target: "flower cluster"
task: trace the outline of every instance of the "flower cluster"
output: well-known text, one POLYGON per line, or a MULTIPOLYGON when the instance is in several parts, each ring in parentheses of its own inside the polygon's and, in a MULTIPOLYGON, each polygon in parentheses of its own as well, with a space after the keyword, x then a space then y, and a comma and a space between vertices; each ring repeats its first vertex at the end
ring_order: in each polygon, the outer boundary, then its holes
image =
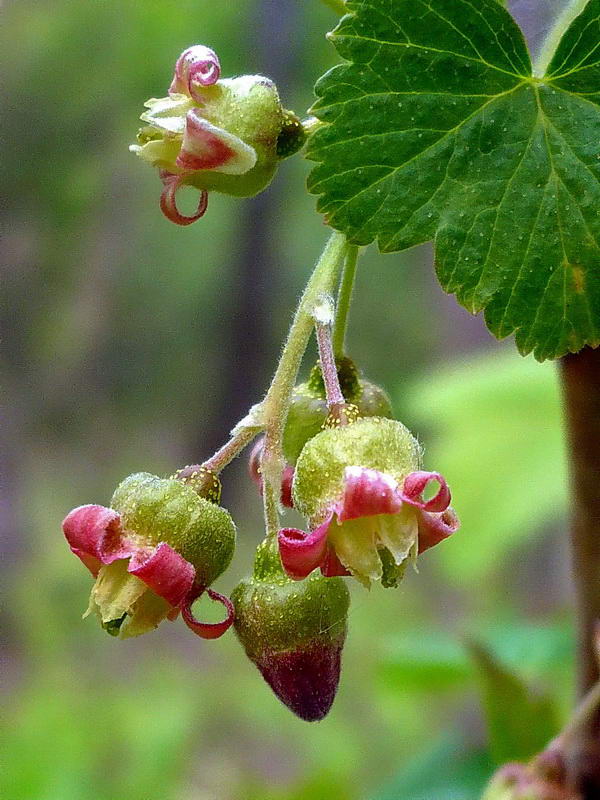
MULTIPOLYGON (((86 614, 95 614, 105 632, 122 639, 150 632, 166 619, 175 620, 180 614, 188 627, 205 640, 219 637, 233 625, 242 647, 279 699, 304 721, 321 720, 328 712, 337 693, 350 599, 345 577, 352 577, 369 588, 374 581, 386 587, 398 586, 408 562, 451 535, 458 527, 447 483, 440 473, 423 470, 421 446, 407 428, 393 418, 389 399, 381 388, 362 378, 353 362, 333 348, 333 301, 314 292, 312 315, 320 357, 308 380, 291 390, 293 376, 278 368, 271 390, 283 373, 276 409, 268 407, 271 394, 234 429, 231 440, 202 464, 185 467, 167 479, 140 471, 118 485, 108 506, 86 505, 73 509, 62 523, 69 547, 95 577, 86 614), (263 494, 263 462, 270 481, 282 473, 280 505, 293 508, 307 519, 307 529, 279 528, 277 503, 271 485, 264 495, 267 536, 257 550, 253 574, 236 585, 231 600, 210 588, 232 561, 237 530, 229 513, 221 505, 220 471, 264 428, 271 437, 266 464, 263 438, 256 440, 250 459, 250 475, 263 494), (225 606, 225 619, 218 623, 203 623, 194 617, 192 604, 203 594, 225 606)), ((279 161, 299 149, 306 133, 295 115, 283 109, 272 81, 256 74, 222 80, 219 60, 212 49, 198 44, 185 50, 177 61, 167 97, 148 100, 133 152, 159 170, 162 181, 161 209, 170 220, 184 226, 205 214, 209 190, 247 197, 261 191, 272 178, 279 161), (184 184, 201 190, 197 213, 186 217, 177 209, 176 194, 184 184)))

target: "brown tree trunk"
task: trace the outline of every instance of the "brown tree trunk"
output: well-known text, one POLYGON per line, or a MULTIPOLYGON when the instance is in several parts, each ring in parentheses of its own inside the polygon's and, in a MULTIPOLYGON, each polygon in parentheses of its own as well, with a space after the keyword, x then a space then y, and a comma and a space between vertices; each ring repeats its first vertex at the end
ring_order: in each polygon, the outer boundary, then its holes
MULTIPOLYGON (((600 678, 598 644, 600 617, 600 349, 585 348, 580 352, 562 358, 562 374, 572 492, 572 520, 571 539, 574 589, 577 612, 578 646, 577 668, 578 691, 582 697, 600 678)), ((598 800, 600 796, 600 708, 578 731, 568 754, 568 769, 573 787, 580 791, 584 800, 598 800)))

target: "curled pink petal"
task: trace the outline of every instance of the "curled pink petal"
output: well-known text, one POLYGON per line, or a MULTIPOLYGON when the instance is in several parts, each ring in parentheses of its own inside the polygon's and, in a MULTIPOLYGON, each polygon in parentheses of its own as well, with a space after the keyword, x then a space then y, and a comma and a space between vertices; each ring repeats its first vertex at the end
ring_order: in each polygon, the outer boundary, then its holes
POLYGON ((436 472, 416 471, 411 473, 405 478, 401 495, 402 500, 427 512, 442 512, 447 509, 451 500, 451 494, 448 486, 445 480, 441 474, 436 472), (428 484, 433 481, 437 481, 439 485, 439 489, 435 496, 427 501, 422 501, 421 496, 428 484))
POLYGON ((162 597, 173 606, 178 606, 190 592, 194 582, 196 571, 194 566, 173 549, 169 544, 162 542, 155 547, 149 554, 140 549, 132 555, 128 568, 129 572, 142 580, 158 595, 162 597))
POLYGON ((215 51, 203 45, 196 45, 186 49, 177 60, 173 79, 169 89, 169 94, 176 93, 184 93, 202 103, 204 99, 201 92, 197 91, 199 86, 207 86, 215 84, 220 76, 220 63, 215 51))
POLYGON ((191 216, 187 216, 183 215, 178 211, 176 203, 176 193, 181 184, 181 176, 173 176, 167 177, 161 176, 164 186, 160 199, 160 207, 162 212, 170 221, 182 226, 189 225, 201 218, 206 212, 208 201, 208 194, 205 190, 201 190, 199 201, 196 213, 191 216))
POLYGON ((337 508, 338 517, 341 522, 366 516, 397 513, 402 508, 402 500, 399 494, 397 482, 390 476, 377 470, 354 466, 345 468, 344 479, 344 495, 337 508))
POLYGON ((419 554, 427 550, 447 538, 459 528, 460 524, 458 517, 452 508, 448 507, 442 513, 434 513, 422 511, 418 515, 418 550, 419 554))
POLYGON ((332 517, 331 515, 325 522, 309 533, 293 528, 285 528, 280 530, 278 534, 279 550, 282 564, 288 576, 298 581, 303 579, 323 563, 327 555, 327 536, 332 517))
POLYGON ((90 504, 73 509, 63 521, 62 525, 65 536, 73 553, 79 557, 92 574, 96 576, 102 564, 109 564, 116 560, 130 556, 133 551, 132 545, 123 539, 120 515, 112 509, 97 505, 90 504))
POLYGON ((223 604, 227 612, 226 619, 218 623, 204 623, 197 621, 191 610, 192 603, 201 596, 205 589, 205 587, 195 585, 188 593, 181 606, 182 617, 187 626, 196 634, 205 639, 214 639, 218 638, 224 634, 234 622, 235 614, 233 605, 228 598, 210 589, 206 590, 211 600, 217 601, 223 604))

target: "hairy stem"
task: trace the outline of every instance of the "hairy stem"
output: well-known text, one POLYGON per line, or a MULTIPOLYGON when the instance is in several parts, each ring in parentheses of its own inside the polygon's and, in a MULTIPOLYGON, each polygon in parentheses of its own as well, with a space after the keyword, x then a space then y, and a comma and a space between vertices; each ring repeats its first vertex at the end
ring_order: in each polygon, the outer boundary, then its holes
POLYGON ((333 347, 335 355, 338 357, 345 355, 345 339, 348 317, 353 291, 356 272, 359 250, 358 246, 351 245, 348 249, 337 297, 333 339, 333 347))
MULTIPOLYGON (((571 540, 578 635, 578 688, 580 696, 584 696, 600 679, 600 667, 596 645, 597 627, 600 616, 600 350, 587 347, 578 353, 568 355, 562 359, 562 375, 566 421, 568 433, 572 495, 572 523, 571 540)), ((571 782, 582 794, 584 800, 600 797, 600 708, 598 708, 572 738, 567 757, 571 782)))
POLYGON ((229 440, 207 460, 203 462, 202 466, 217 474, 229 464, 258 434, 262 430, 258 426, 254 428, 250 427, 241 427, 234 432, 229 440))
POLYGON ((560 41, 563 35, 572 22, 584 9, 587 4, 588 0, 571 0, 564 9, 558 16, 553 26, 550 30, 546 38, 533 67, 533 73, 535 77, 542 78, 545 74, 560 41))
MULTIPOLYGON (((336 406, 341 406, 345 404, 345 400, 341 388, 336 365, 331 333, 331 320, 315 316, 315 323, 316 335, 321 369, 325 390, 327 405, 329 409, 336 406)), ((331 302, 328 307, 331 308, 331 302)))
POLYGON ((293 389, 304 353, 313 329, 313 311, 322 296, 331 292, 338 274, 340 263, 347 250, 346 237, 334 231, 317 263, 297 307, 275 375, 262 405, 262 414, 265 430, 265 441, 262 458, 263 498, 267 536, 275 536, 279 526, 278 514, 281 478, 283 469, 282 439, 293 389))

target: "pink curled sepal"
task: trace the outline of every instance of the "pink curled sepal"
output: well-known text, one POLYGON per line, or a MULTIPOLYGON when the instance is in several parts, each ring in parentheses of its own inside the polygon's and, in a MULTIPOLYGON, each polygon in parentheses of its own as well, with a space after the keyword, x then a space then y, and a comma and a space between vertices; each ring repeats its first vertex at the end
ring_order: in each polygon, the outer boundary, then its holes
POLYGON ((181 185, 182 180, 181 176, 162 171, 160 176, 163 183, 163 190, 160 197, 160 208, 165 217, 172 222, 181 226, 190 225, 202 217, 206 212, 208 205, 208 192, 201 189, 198 201, 197 209, 195 213, 191 215, 185 215, 180 212, 177 206, 176 199, 176 194, 181 185))
POLYGON ((227 597, 210 589, 200 586, 195 586, 187 595, 181 606, 182 617, 185 623, 191 630, 202 638, 207 639, 215 639, 220 637, 230 628, 234 621, 235 615, 233 604, 227 597), (204 623, 197 620, 194 616, 191 609, 192 604, 206 591, 211 600, 219 602, 224 606, 228 616, 223 621, 216 623, 204 623))
POLYGON ((188 95, 198 102, 202 103, 204 99, 200 88, 215 84, 220 76, 220 63, 215 51, 203 45, 195 45, 186 49, 179 57, 176 62, 173 79, 169 88, 169 94, 179 93, 188 95))
POLYGON ((283 528, 278 535, 280 556, 287 574, 293 579, 302 580, 318 567, 325 576, 351 574, 367 585, 373 580, 381 580, 386 585, 396 585, 393 575, 394 566, 400 569, 411 552, 421 553, 448 537, 459 527, 458 518, 449 505, 451 497, 446 481, 438 472, 415 471, 407 475, 401 487, 391 476, 377 470, 350 465, 344 469, 343 489, 341 498, 333 502, 324 514, 324 521, 308 532, 293 528, 283 528), (423 492, 432 481, 439 484, 438 492, 429 500, 423 500, 423 492))

